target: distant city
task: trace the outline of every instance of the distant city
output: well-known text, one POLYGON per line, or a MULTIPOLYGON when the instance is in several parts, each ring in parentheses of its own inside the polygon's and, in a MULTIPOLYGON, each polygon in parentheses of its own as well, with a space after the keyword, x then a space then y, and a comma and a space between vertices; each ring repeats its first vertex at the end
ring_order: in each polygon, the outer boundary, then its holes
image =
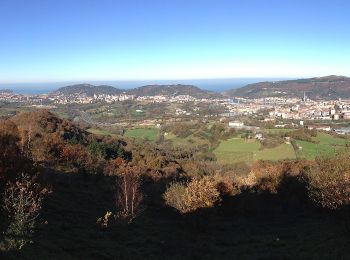
MULTIPOLYGON (((262 119, 263 122, 274 122, 279 119, 282 120, 292 120, 303 127, 305 120, 326 121, 350 120, 350 99, 332 98, 321 98, 313 99, 308 94, 312 92, 301 91, 294 96, 288 92, 272 89, 266 94, 267 88, 260 88, 266 95, 257 98, 254 93, 253 97, 238 96, 234 93, 249 92, 249 88, 266 84, 267 83, 263 82, 236 89, 216 94, 191 85, 149 85, 142 87, 130 89, 118 89, 111 86, 96 86, 88 84, 80 84, 59 88, 58 90, 43 94, 19 94, 9 90, 0 90, 0 101, 10 103, 16 103, 41 108, 51 109, 61 105, 74 104, 92 104, 100 102, 108 104, 129 101, 133 101, 140 104, 155 103, 186 103, 191 102, 194 104, 220 105, 224 108, 224 112, 220 114, 223 118, 234 118, 238 116, 255 116, 264 111, 268 112, 262 119)), ((347 82, 348 78, 342 77, 330 76, 326 77, 295 81, 303 83, 316 80, 321 83, 325 80, 331 80, 325 88, 330 88, 334 85, 334 81, 342 83, 347 82)), ((174 115, 196 116, 194 109, 192 112, 177 108, 174 115)), ((319 130, 328 131, 335 130, 331 127, 326 125, 317 126, 313 126, 309 124, 308 128, 314 128, 319 130)), ((228 125, 234 128, 246 128, 243 123, 231 120, 228 125)), ((343 134, 348 133, 348 129, 337 129, 337 134, 343 134)), ((295 82, 293 81, 270 82, 269 84, 275 84, 282 85, 286 82, 295 82)), ((283 128, 288 125, 275 123, 275 127, 279 128, 283 128)), ((209 113, 203 117, 210 117, 209 113)), ((142 110, 138 110, 135 112, 142 112, 142 110)))

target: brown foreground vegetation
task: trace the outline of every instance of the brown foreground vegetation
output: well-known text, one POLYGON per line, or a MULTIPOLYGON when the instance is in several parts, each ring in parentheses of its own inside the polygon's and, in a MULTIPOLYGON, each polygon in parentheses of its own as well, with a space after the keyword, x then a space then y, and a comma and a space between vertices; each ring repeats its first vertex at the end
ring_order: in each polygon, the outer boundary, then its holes
POLYGON ((198 153, 203 153, 201 149, 181 150, 149 142, 141 143, 91 135, 78 128, 68 121, 60 119, 45 110, 2 120, 0 126, 0 170, 2 203, 0 256, 7 259, 143 259, 178 258, 239 259, 346 259, 350 253, 349 244, 349 191, 350 153, 343 150, 334 158, 319 158, 315 161, 305 161, 259 162, 250 167, 240 164, 224 167, 211 160, 198 159, 198 153), (25 197, 27 207, 19 207, 25 197), (16 215, 18 207, 23 212, 16 215), (14 235, 10 231, 19 231, 14 235))

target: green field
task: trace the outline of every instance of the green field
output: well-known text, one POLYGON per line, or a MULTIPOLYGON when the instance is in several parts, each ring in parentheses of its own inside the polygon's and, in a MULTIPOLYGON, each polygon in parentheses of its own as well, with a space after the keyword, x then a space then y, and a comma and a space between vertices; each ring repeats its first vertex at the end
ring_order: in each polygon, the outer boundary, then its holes
MULTIPOLYGON (((274 148, 260 150, 261 145, 260 145, 259 141, 253 140, 246 141, 239 137, 232 138, 221 142, 217 148, 213 151, 219 162, 227 164, 243 161, 250 163, 259 160, 277 160, 303 158, 311 160, 320 155, 330 156, 335 155, 336 151, 345 147, 346 139, 341 138, 319 131, 317 137, 312 138, 316 143, 296 140, 296 142, 300 149, 294 152, 293 146, 289 144, 282 144, 274 148)), ((170 133, 165 136, 165 140, 169 140, 176 146, 200 145, 207 144, 209 145, 209 141, 205 140, 194 135, 193 134, 185 138, 178 137, 171 133, 170 133)), ((146 139, 152 141, 156 139, 159 133, 159 129, 155 128, 137 128, 133 129, 128 129, 124 135, 125 137, 146 139)), ((90 128, 88 132, 99 135, 105 135, 118 136, 106 131, 108 130, 90 128)), ((285 131, 291 130, 287 129, 271 129, 276 132, 280 130, 285 131)))
POLYGON ((138 138, 146 139, 151 141, 155 140, 159 132, 159 129, 153 128, 138 128, 134 129, 128 129, 125 133, 124 135, 125 137, 138 138))
POLYGON ((254 140, 245 141, 244 139, 237 137, 221 142, 219 146, 214 150, 214 154, 215 154, 219 162, 228 163, 232 163, 240 161, 244 161, 250 163, 257 160, 270 160, 293 159, 296 157, 292 145, 286 144, 282 144, 274 148, 260 150, 260 144, 258 141, 254 140))
POLYGON ((91 128, 87 130, 87 132, 97 135, 103 135, 103 136, 105 135, 118 136, 118 135, 110 133, 109 131, 103 129, 91 128))
POLYGON ((205 144, 209 144, 209 141, 202 139, 193 135, 193 134, 185 138, 178 137, 171 133, 170 133, 165 136, 166 141, 167 140, 168 140, 172 141, 173 145, 177 146, 186 145, 191 145, 195 144, 198 145, 205 144))
POLYGON ((315 157, 324 155, 325 156, 331 156, 335 154, 337 150, 344 148, 347 140, 333 136, 322 132, 319 132, 317 136, 313 139, 319 143, 313 143, 305 141, 296 141, 297 143, 301 148, 301 149, 297 151, 297 154, 298 158, 314 159, 315 157))
POLYGON ((317 143, 296 140, 296 143, 302 148, 295 152, 292 146, 293 145, 283 144, 271 149, 266 149, 260 150, 260 144, 258 141, 252 140, 248 142, 241 138, 233 138, 221 142, 219 146, 213 151, 219 162, 228 163, 232 163, 240 161, 244 161, 250 163, 257 160, 276 160, 301 158, 310 159, 315 159, 315 157, 323 155, 328 156, 335 155, 336 151, 345 148, 346 140, 341 138, 336 137, 326 133, 319 132, 317 137, 313 138, 317 143))

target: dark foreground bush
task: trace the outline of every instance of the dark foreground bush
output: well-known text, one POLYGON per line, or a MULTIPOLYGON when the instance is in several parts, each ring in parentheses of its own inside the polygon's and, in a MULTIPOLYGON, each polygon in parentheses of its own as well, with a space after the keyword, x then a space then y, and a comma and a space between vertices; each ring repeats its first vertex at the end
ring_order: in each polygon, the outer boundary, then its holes
POLYGON ((312 201, 321 206, 330 209, 339 209, 344 208, 350 204, 350 152, 342 152, 337 154, 337 156, 333 158, 316 158, 316 165, 310 169, 308 176, 309 188, 309 195, 312 201))
POLYGON ((5 236, 3 244, 7 250, 14 249, 21 249, 26 243, 31 242, 31 238, 36 226, 36 221, 41 211, 43 199, 50 193, 49 189, 41 186, 36 180, 36 177, 32 177, 28 175, 24 174, 14 182, 9 182, 6 187, 4 195, 4 206, 9 218, 9 225, 5 233, 5 236))

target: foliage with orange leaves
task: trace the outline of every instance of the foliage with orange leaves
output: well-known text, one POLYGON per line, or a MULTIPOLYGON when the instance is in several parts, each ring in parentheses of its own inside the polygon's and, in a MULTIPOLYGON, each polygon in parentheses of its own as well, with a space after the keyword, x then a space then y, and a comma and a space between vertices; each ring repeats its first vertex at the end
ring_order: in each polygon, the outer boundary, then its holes
POLYGON ((166 204, 176 209, 183 214, 196 211, 201 208, 209 208, 214 206, 214 204, 220 200, 220 195, 217 189, 217 181, 212 177, 206 176, 202 178, 195 178, 191 181, 186 184, 177 182, 171 184, 163 195, 166 204))
POLYGON ((75 145, 68 144, 64 146, 63 147, 60 156, 61 160, 69 164, 75 168, 79 171, 86 172, 94 172, 97 165, 95 164, 94 163, 93 159, 90 155, 87 150, 84 146, 79 144, 75 145))
POLYGON ((21 150, 19 145, 20 139, 17 126, 13 122, 9 120, 0 119, 0 179, 5 180, 9 178, 15 178, 18 173, 23 170, 28 170, 31 168, 31 164, 29 160, 25 157, 21 150))

